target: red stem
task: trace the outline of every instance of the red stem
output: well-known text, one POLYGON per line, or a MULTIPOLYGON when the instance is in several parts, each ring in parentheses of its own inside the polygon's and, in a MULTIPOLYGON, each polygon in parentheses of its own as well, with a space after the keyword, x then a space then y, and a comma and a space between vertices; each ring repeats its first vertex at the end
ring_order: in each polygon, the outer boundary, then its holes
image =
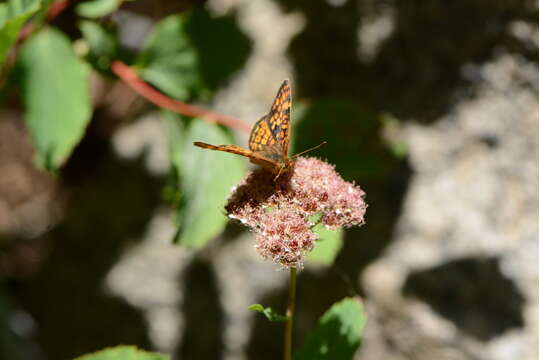
POLYGON ((111 68, 114 73, 140 95, 152 103, 158 106, 186 116, 195 117, 202 117, 212 122, 220 123, 226 126, 247 132, 250 132, 250 125, 237 118, 213 112, 203 108, 185 103, 171 98, 161 93, 139 78, 138 74, 130 67, 120 61, 116 60, 112 64, 111 68))
POLYGON ((69 0, 58 0, 60 1, 56 1, 50 5, 48 10, 47 17, 49 21, 53 19, 59 15, 69 4, 69 0))
MULTIPOLYGON (((136 92, 143 97, 154 104, 180 114, 192 117, 202 117, 212 122, 220 123, 226 126, 247 132, 250 131, 251 126, 239 119, 234 117, 213 112, 203 108, 181 102, 173 99, 161 93, 139 78, 138 74, 130 67, 120 61, 114 61, 112 64, 112 71, 136 92)), ((47 10, 47 18, 50 22, 68 7, 70 0, 59 0, 52 3, 47 10)), ((35 28, 34 23, 28 23, 21 30, 18 40, 20 42, 27 38, 31 34, 35 28)))

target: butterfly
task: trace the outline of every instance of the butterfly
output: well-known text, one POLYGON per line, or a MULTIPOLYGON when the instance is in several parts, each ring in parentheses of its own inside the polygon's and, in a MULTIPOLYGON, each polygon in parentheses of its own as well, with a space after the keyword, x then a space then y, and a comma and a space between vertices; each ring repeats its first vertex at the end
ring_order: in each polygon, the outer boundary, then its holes
POLYGON ((249 150, 235 145, 213 145, 201 142, 193 142, 195 146, 212 150, 222 151, 237 154, 249 158, 250 162, 261 166, 276 175, 275 180, 292 169, 295 158, 326 143, 290 157, 288 156, 288 152, 291 132, 290 123, 291 93, 290 84, 288 80, 284 80, 278 91, 269 113, 263 116, 256 122, 251 131, 249 139, 249 150))

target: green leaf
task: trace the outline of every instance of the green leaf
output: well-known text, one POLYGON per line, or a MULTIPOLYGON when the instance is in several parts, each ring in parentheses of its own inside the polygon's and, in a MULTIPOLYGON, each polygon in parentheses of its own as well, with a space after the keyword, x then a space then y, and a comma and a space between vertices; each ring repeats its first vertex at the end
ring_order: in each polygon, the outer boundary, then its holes
POLYGON ((115 58, 117 53, 117 45, 114 34, 95 22, 91 21, 80 21, 79 27, 84 38, 88 43, 90 50, 88 56, 89 62, 97 69, 102 72, 108 72, 113 58, 115 58))
POLYGON ((181 178, 181 172, 183 156, 183 150, 186 146, 185 139, 186 126, 182 118, 176 114, 164 109, 162 112, 162 116, 165 121, 166 131, 168 139, 169 156, 174 174, 175 178, 177 179, 181 178))
POLYGON ((251 310, 256 311, 265 315, 268 320, 272 322, 285 322, 287 321, 287 317, 278 313, 270 307, 265 308, 265 307, 260 304, 254 304, 250 306, 249 305, 248 310, 251 310))
POLYGON ((17 39, 20 30, 27 20, 40 9, 41 4, 41 0, 10 0, 5 3, 0 4, 0 66, 3 65, 8 52, 17 39))
POLYGON ((332 265, 342 246, 343 242, 342 238, 343 232, 342 230, 331 230, 324 227, 323 224, 318 224, 311 229, 319 236, 314 248, 308 255, 308 260, 326 265, 332 265))
POLYGON ((91 1, 88 1, 81 3, 76 6, 76 11, 79 16, 90 18, 97 18, 105 16, 117 10, 123 1, 121 0, 95 0, 91 1))
POLYGON ((142 78, 170 96, 185 101, 194 94, 202 91, 204 87, 202 83, 199 66, 199 58, 191 41, 185 30, 185 16, 172 15, 159 22, 148 39, 136 62, 141 69, 140 74, 142 78))
POLYGON ((169 134, 172 165, 180 180, 182 199, 179 210, 179 218, 180 228, 176 237, 175 241, 186 246, 200 247, 217 235, 224 229, 227 221, 223 207, 232 187, 239 182, 244 173, 243 161, 238 157, 230 154, 197 148, 192 143, 196 141, 202 141, 214 144, 222 144, 233 143, 231 137, 217 125, 209 123, 203 119, 194 119, 185 127, 179 126, 180 118, 167 112, 165 116, 169 134))
POLYGON ((88 68, 75 56, 69 40, 64 34, 52 28, 41 31, 24 43, 20 56, 21 79, 25 104, 25 120, 31 135, 36 151, 36 159, 39 165, 48 169, 56 169, 65 161, 82 137, 91 116, 91 104, 88 86, 88 68))
POLYGON ((244 65, 250 50, 250 42, 246 35, 240 31, 232 16, 212 17, 209 12, 198 6, 192 11, 186 14, 169 16, 157 24, 154 30, 147 40, 143 50, 136 62, 141 69, 141 77, 172 97, 182 100, 186 100, 190 97, 204 97, 214 91, 244 65))
POLYGON ((143 351, 138 349, 134 346, 119 346, 110 348, 93 353, 81 356, 76 358, 75 360, 170 360, 169 356, 157 353, 143 351))
POLYGON ((352 298, 346 298, 341 301, 333 305, 321 318, 317 327, 313 333, 309 336, 304 344, 294 356, 294 360, 352 360, 355 353, 360 346, 362 331, 366 321, 366 317, 361 303, 358 299, 352 298))
POLYGON ((190 15, 187 20, 186 27, 187 34, 191 39, 199 58, 200 72, 206 86, 213 91, 227 81, 233 74, 244 66, 250 52, 251 46, 249 39, 239 28, 235 20, 232 16, 213 17, 208 11, 201 7, 197 7, 190 15))

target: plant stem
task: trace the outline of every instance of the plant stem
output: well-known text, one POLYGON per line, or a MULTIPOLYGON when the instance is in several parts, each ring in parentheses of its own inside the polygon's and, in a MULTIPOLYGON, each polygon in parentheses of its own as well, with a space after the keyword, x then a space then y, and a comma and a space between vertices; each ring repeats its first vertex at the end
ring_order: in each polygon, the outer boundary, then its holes
POLYGON ((129 66, 118 60, 114 60, 111 66, 111 70, 137 93, 152 103, 158 106, 186 116, 195 117, 202 117, 212 122, 216 122, 232 128, 244 131, 248 133, 251 127, 250 125, 237 118, 230 116, 213 112, 203 108, 185 103, 171 98, 158 91, 140 78, 135 70, 129 66))
POLYGON ((296 289, 297 269, 293 267, 290 268, 289 287, 288 301, 286 315, 287 318, 285 330, 284 345, 284 360, 292 360, 292 334, 295 311, 296 289))

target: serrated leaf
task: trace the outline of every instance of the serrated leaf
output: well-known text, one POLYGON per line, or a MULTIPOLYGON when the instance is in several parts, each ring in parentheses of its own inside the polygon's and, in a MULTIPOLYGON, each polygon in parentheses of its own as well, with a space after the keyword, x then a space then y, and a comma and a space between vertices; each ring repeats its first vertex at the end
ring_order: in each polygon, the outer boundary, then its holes
POLYGON ((0 66, 2 66, 9 50, 16 40, 22 27, 29 18, 40 9, 41 4, 41 0, 10 0, 5 3, 0 4, 0 66))
POLYGON ((158 23, 146 42, 144 47, 136 62, 137 66, 141 68, 139 76, 170 96, 180 100, 186 100, 194 94, 200 92, 204 87, 201 79, 199 65, 199 58, 185 28, 186 16, 173 15, 164 19, 158 23))
POLYGON ((170 137, 178 142, 170 145, 172 165, 179 175, 182 198, 182 202, 179 211, 179 218, 180 228, 175 240, 182 245, 200 247, 217 235, 224 229, 227 221, 223 207, 232 187, 239 182, 244 173, 244 167, 241 158, 229 154, 197 148, 192 143, 196 141, 203 141, 214 144, 222 144, 233 143, 231 137, 221 128, 202 119, 194 119, 183 129, 178 125, 179 117, 171 115, 164 116, 167 121, 170 137))
POLYGON ((268 320, 272 322, 285 322, 287 321, 287 317, 278 313, 270 307, 265 308, 265 307, 260 304, 254 304, 248 307, 249 311, 250 310, 256 311, 265 315, 268 320))
POLYGON ((121 0, 95 0, 91 1, 88 1, 81 3, 76 6, 76 11, 79 16, 90 18, 97 18, 105 16, 117 10, 123 1, 121 0))
POLYGON ((105 349, 97 352, 81 356, 73 360, 170 360, 169 356, 157 353, 143 351, 138 349, 134 346, 119 346, 111 348, 105 349))
POLYGON ((117 44, 114 36, 99 24, 92 21, 80 21, 79 27, 84 38, 87 42, 90 50, 88 56, 89 62, 97 69, 103 72, 108 72, 112 59, 116 57, 117 49, 117 44))
POLYGON ((342 241, 343 230, 332 230, 325 228, 322 224, 318 224, 311 229, 319 236, 314 248, 308 255, 308 260, 326 265, 332 265, 342 247, 343 239, 342 241))
POLYGON ((361 303, 358 299, 352 298, 346 298, 341 301, 333 305, 321 318, 317 327, 307 339, 305 343, 294 356, 294 360, 352 360, 356 351, 360 347, 362 331, 366 321, 366 317, 361 303))
POLYGON ((91 115, 91 104, 88 86, 88 68, 77 58, 72 49, 69 39, 62 33, 52 28, 41 31, 27 40, 21 50, 19 61, 25 106, 25 120, 36 149, 36 159, 39 165, 48 169, 56 169, 65 161, 82 137, 91 115))

